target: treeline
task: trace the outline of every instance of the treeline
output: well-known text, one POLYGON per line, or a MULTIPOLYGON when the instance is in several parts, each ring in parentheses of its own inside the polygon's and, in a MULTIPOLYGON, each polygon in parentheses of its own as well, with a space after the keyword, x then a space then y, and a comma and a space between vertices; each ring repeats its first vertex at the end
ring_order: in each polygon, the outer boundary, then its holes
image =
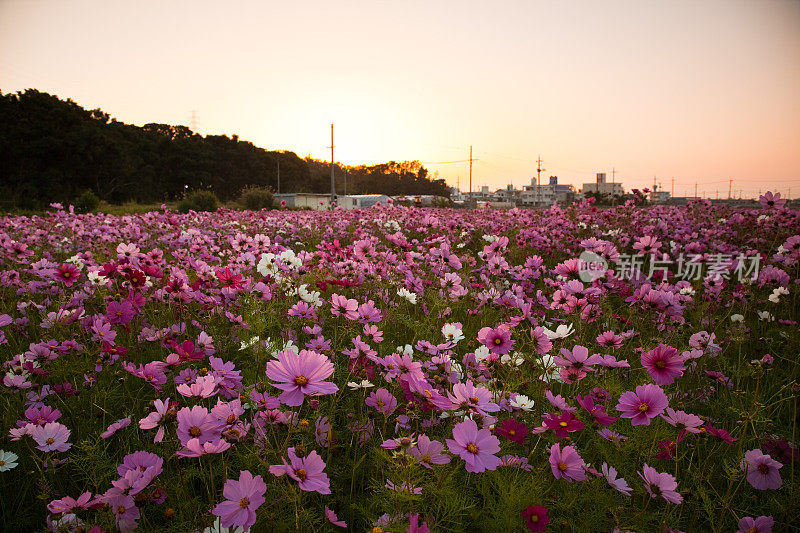
MULTIPOLYGON (((187 127, 152 123, 140 127, 119 122, 100 109, 86 110, 75 102, 32 89, 0 96, 0 207, 36 209, 54 202, 69 202, 88 189, 112 204, 130 201, 145 203, 178 200, 189 190, 211 190, 223 201, 233 200, 246 186, 265 186, 277 191, 280 165, 280 192, 330 192, 330 163, 309 158, 302 159, 290 151, 268 151, 232 135, 198 135, 187 127)), ((335 171, 337 194, 343 194, 345 174, 348 194, 429 194, 450 196, 445 180, 429 178, 427 170, 417 161, 352 167, 336 164, 335 171)))

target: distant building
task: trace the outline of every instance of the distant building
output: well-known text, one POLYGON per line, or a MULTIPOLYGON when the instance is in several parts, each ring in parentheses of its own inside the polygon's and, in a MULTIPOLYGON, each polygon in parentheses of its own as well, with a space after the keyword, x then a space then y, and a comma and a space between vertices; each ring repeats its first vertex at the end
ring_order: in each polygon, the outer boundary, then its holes
POLYGON ((359 195, 339 196, 337 199, 337 205, 344 209, 367 209, 379 203, 385 205, 389 198, 387 195, 379 194, 367 194, 363 195, 359 195))
POLYGON ((531 178, 531 185, 526 185, 521 193, 520 201, 521 205, 528 206, 549 206, 555 203, 571 203, 577 199, 577 194, 574 187, 569 184, 558 184, 558 176, 550 176, 547 184, 537 184, 537 178, 531 178))
POLYGON ((608 183, 606 180, 606 173, 596 173, 596 183, 587 183, 583 184, 582 192, 585 197, 589 193, 597 195, 597 194, 606 196, 610 198, 623 196, 624 194, 623 188, 621 183, 608 183))
POLYGON ((326 210, 330 209, 330 194, 304 193, 282 193, 273 195, 278 203, 285 201, 287 207, 303 208, 307 208, 315 210, 326 210))
POLYGON ((656 203, 666 203, 670 200, 671 196, 670 191, 651 191, 651 202, 656 203))

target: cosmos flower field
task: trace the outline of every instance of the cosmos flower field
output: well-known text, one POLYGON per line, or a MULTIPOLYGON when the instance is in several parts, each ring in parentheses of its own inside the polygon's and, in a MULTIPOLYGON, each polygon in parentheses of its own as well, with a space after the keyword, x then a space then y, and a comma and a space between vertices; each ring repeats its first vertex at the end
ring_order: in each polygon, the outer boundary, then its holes
POLYGON ((800 321, 800 213, 769 193, 757 209, 736 209, 700 201, 681 206, 595 208, 591 203, 537 210, 462 210, 377 206, 368 210, 319 212, 278 210, 178 214, 169 210, 132 215, 76 214, 57 205, 44 216, 0 217, 0 354, 4 372, 0 396, 0 513, 5 531, 394 531, 738 531, 742 532, 797 531, 800 513, 797 473, 800 321))

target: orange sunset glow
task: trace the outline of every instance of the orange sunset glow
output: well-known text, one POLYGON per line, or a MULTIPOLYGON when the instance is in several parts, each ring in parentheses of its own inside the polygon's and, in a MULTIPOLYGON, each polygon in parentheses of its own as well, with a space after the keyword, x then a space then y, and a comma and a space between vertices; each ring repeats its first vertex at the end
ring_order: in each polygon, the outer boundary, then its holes
POLYGON ((726 197, 730 188, 748 198, 768 189, 800 197, 800 2, 790 0, 513 2, 234 2, 182 1, 154 2, 3 0, 0 4, 0 89, 5 93, 34 88, 71 99, 87 109, 99 107, 121 121, 139 125, 151 122, 192 125, 192 111, 200 134, 234 134, 264 148, 289 150, 321 159, 329 158, 330 124, 335 124, 336 160, 348 164, 418 160, 453 186, 468 189, 469 147, 474 150, 473 188, 528 184, 536 172, 536 158, 541 155, 546 173, 577 186, 594 180, 595 172, 613 172, 626 189, 651 186, 654 179, 677 196, 697 194, 726 197))

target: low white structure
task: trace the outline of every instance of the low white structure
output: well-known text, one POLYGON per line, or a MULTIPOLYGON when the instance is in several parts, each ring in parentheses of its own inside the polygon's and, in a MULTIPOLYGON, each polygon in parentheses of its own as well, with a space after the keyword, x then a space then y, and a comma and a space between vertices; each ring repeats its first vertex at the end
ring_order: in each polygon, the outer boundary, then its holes
POLYGON ((303 208, 307 208, 315 210, 326 210, 330 209, 330 194, 302 193, 282 193, 273 195, 277 203, 285 201, 287 207, 303 208))
POLYGON ((596 183, 587 183, 583 184, 582 192, 585 197, 587 193, 601 194, 610 197, 620 197, 624 195, 622 184, 618 183, 606 183, 606 173, 596 173, 596 183))

